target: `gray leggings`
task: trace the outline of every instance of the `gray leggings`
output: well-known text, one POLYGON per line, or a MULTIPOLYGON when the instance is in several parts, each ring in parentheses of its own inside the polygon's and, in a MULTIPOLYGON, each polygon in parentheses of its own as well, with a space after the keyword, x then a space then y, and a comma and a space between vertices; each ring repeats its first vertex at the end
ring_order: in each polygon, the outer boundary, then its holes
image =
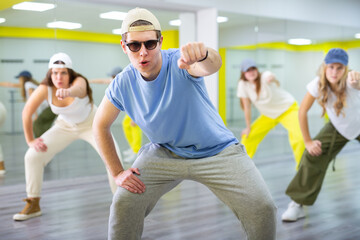
POLYGON ((161 196, 172 189, 184 179, 193 180, 201 183, 208 187, 212 192, 232 210, 241 223, 249 239, 256 240, 264 239, 268 240, 275 239, 276 231, 276 208, 264 180, 247 154, 243 145, 239 144, 230 146, 215 156, 199 159, 185 159, 174 154, 165 148, 153 143, 149 143, 140 149, 138 157, 132 167, 139 168, 140 174, 139 178, 146 186, 146 191, 141 194, 134 194, 119 186, 114 196, 111 207, 109 220, 108 239, 137 240, 141 239, 144 223, 144 219, 151 211, 161 196))

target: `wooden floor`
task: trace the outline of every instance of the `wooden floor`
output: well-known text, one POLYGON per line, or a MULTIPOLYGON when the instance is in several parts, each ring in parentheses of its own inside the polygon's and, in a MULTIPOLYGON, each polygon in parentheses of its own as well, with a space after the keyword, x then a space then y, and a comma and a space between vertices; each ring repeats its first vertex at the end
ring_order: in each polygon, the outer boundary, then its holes
MULTIPOLYGON (((111 201, 111 194, 102 162, 90 146, 80 141, 76 142, 56 157, 46 168, 41 204, 43 216, 22 222, 12 221, 12 215, 21 210, 24 204, 21 200, 25 197, 25 190, 23 157, 26 150, 26 146, 22 135, 1 135, 0 142, 3 146, 7 171, 6 175, 0 178, 0 240, 21 240, 26 239, 61 240, 65 239, 90 240, 106 239, 109 208, 111 201)), ((260 146, 254 160, 267 183, 278 209, 277 222, 277 239, 282 240, 351 240, 360 239, 360 146, 358 142, 351 142, 345 147, 336 160, 336 171, 329 170, 319 197, 314 206, 306 208, 307 217, 295 223, 282 223, 280 217, 286 208, 289 200, 284 192, 295 171, 290 149, 287 142, 286 134, 280 129, 271 132, 260 146)), ((154 209, 146 219, 143 235, 144 240, 162 240, 191 239, 221 240, 246 239, 233 213, 204 186, 193 181, 185 181, 176 188, 162 197, 154 209)), ((113 134, 118 138, 122 150, 128 148, 118 127, 113 134)), ((241 130, 233 128, 237 136, 241 130)))

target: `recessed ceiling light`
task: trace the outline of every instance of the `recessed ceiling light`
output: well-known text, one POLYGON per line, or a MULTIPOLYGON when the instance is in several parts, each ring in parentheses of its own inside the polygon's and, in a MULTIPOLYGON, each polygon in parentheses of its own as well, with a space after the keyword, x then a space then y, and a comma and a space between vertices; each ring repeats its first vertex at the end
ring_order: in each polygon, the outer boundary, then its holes
POLYGON ((6 21, 6 19, 4 18, 0 18, 0 23, 2 23, 6 21))
POLYGON ((172 26, 180 26, 181 24, 181 20, 180 19, 177 19, 169 21, 169 24, 172 26))
POLYGON ((21 2, 23 3, 16 4, 11 7, 14 9, 19 10, 36 11, 42 12, 48 10, 55 8, 55 6, 54 4, 46 3, 28 2, 21 2))
POLYGON ((113 29, 112 32, 114 34, 122 35, 121 34, 121 28, 117 29, 113 29))
MULTIPOLYGON (((181 25, 181 21, 180 19, 177 19, 169 21, 169 25, 174 26, 179 26, 181 25)), ((217 18, 217 22, 220 23, 227 22, 228 20, 228 18, 226 17, 218 16, 217 18)))
POLYGON ((101 19, 102 18, 107 19, 120 20, 124 20, 125 17, 127 13, 123 12, 116 11, 112 11, 110 12, 102 13, 99 15, 101 19))
POLYGON ((360 39, 360 33, 356 33, 355 36, 355 38, 360 39))
POLYGON ((219 16, 217 18, 217 22, 220 23, 227 22, 228 20, 228 18, 227 17, 219 16))
POLYGON ((54 21, 56 22, 51 22, 47 24, 47 27, 49 28, 53 28, 70 29, 77 29, 82 27, 83 26, 79 23, 68 22, 62 21, 54 21))
POLYGON ((309 45, 313 42, 309 39, 297 38, 293 39, 289 39, 288 42, 289 44, 294 45, 309 45))

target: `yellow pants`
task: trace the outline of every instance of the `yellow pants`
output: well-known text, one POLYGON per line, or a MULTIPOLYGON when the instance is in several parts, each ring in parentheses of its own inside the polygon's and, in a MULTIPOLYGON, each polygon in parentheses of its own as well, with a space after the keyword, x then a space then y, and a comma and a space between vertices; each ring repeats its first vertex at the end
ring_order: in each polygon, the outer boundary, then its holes
POLYGON ((131 119, 128 115, 125 115, 125 116, 122 123, 125 137, 134 153, 137 153, 141 147, 142 143, 142 131, 139 126, 132 126, 131 123, 132 120, 131 119))
POLYGON ((295 102, 288 110, 275 119, 270 118, 263 115, 260 115, 252 124, 250 133, 246 138, 245 134, 242 138, 241 143, 245 145, 248 155, 252 158, 256 152, 258 146, 270 130, 274 128, 277 124, 281 123, 288 132, 290 145, 291 145, 296 163, 296 168, 297 170, 303 153, 305 149, 305 147, 299 123, 298 116, 298 104, 295 102))

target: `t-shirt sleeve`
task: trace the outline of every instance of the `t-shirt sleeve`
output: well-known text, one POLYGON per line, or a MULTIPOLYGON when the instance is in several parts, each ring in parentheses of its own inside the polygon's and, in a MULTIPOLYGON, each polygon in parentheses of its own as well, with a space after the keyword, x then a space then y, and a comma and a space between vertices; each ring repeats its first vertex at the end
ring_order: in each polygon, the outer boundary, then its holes
POLYGON ((246 91, 244 81, 240 80, 238 83, 237 90, 237 97, 240 98, 249 98, 249 97, 246 91))
POLYGON ((120 89, 119 82, 119 75, 117 75, 115 79, 111 82, 105 92, 105 94, 109 101, 117 108, 121 111, 124 111, 124 107, 122 101, 122 95, 120 89))
POLYGON ((316 77, 316 78, 307 84, 307 90, 313 97, 317 98, 319 94, 319 89, 318 85, 319 81, 319 77, 316 77))
POLYGON ((34 91, 37 87, 37 85, 29 81, 27 82, 26 82, 24 86, 27 92, 30 90, 28 89, 34 89, 34 91))

